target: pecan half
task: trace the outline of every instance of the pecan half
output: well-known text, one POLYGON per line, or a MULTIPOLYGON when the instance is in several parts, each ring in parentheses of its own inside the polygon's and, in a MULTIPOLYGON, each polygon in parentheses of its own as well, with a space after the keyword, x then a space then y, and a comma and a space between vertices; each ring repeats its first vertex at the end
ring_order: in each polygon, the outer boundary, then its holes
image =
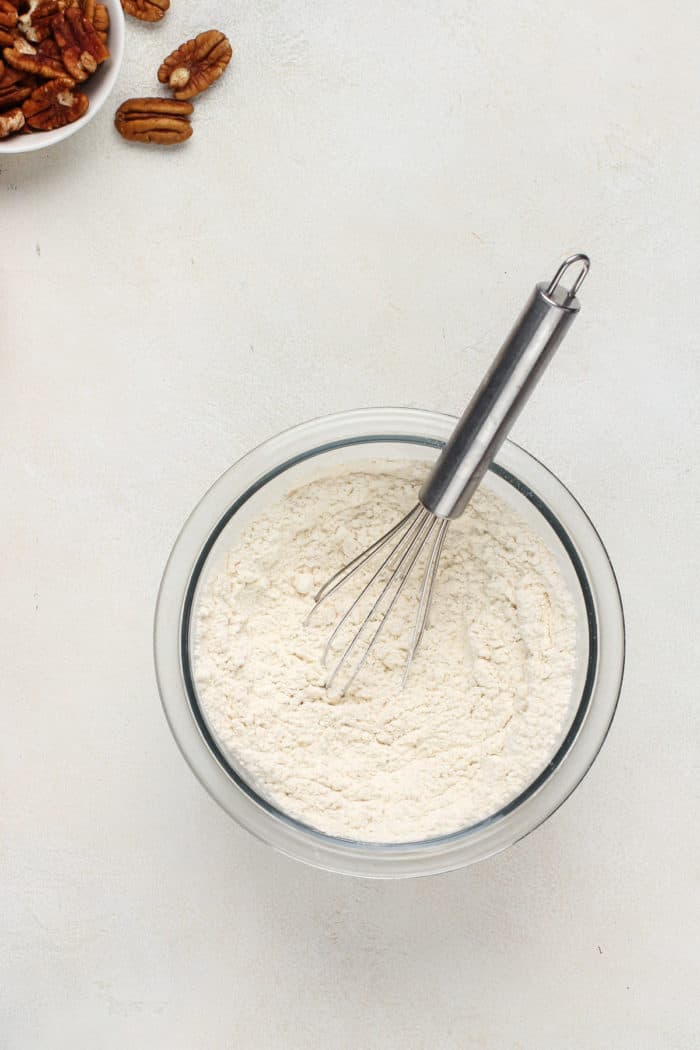
POLYGON ((37 84, 36 79, 20 71, 10 68, 6 68, 4 73, 0 79, 0 112, 17 107, 28 98, 37 84))
POLYGON ((20 16, 18 26, 28 41, 35 43, 39 43, 52 35, 52 20, 54 16, 65 10, 69 0, 31 0, 28 9, 20 16))
POLYGON ((11 47, 17 34, 18 10, 17 5, 10 0, 0 0, 0 47, 11 47))
POLYGON ((69 77, 60 77, 47 82, 33 91, 29 99, 25 101, 22 108, 27 124, 32 128, 39 130, 53 130, 74 122, 79 119, 86 113, 89 103, 87 96, 75 89, 75 82, 69 77))
POLYGON ((231 45, 224 34, 214 29, 202 33, 182 45, 163 61, 158 72, 158 78, 160 82, 169 86, 175 98, 181 100, 189 99, 203 92, 223 74, 232 56, 231 45))
POLYGON ((55 16, 52 21, 54 37, 60 51, 65 69, 69 76, 80 82, 85 80, 96 70, 98 65, 109 57, 109 51, 97 34, 92 23, 88 21, 78 7, 68 7, 65 12, 55 16))
POLYGON ((163 98, 137 98, 125 101, 118 109, 115 118, 115 125, 119 133, 127 140, 141 142, 167 145, 176 144, 186 141, 192 135, 192 127, 187 118, 193 113, 193 107, 190 103, 163 98))
POLYGON ((47 79, 66 75, 66 68, 58 55, 53 40, 48 39, 36 45, 30 43, 22 37, 18 37, 14 42, 14 47, 4 49, 3 56, 6 64, 17 70, 38 75, 47 79))
POLYGON ((16 5, 9 0, 0 0, 0 27, 6 30, 12 30, 17 25, 18 19, 18 11, 16 5))
POLYGON ((95 13, 94 24, 97 34, 104 44, 107 45, 108 36, 110 24, 109 12, 106 6, 102 4, 96 4, 95 13))
POLYGON ((143 21, 152 22, 158 21, 163 18, 170 5, 170 0, 121 0, 122 6, 126 13, 143 21))
POLYGON ((95 30, 99 33, 108 32, 110 27, 110 22, 109 11, 106 5, 101 3, 94 4, 94 13, 92 19, 95 30))
POLYGON ((3 139, 16 132, 21 130, 25 124, 25 118, 21 108, 16 108, 0 114, 0 139, 3 139))

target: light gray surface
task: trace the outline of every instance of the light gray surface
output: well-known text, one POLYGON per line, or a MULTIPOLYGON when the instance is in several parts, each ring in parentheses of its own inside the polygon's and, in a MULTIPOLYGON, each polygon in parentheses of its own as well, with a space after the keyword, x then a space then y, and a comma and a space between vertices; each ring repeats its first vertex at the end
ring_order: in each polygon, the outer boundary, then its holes
POLYGON ((130 26, 118 98, 150 92, 159 58, 184 37, 214 24, 229 31, 237 53, 229 76, 197 105, 195 135, 186 148, 170 153, 133 148, 114 137, 108 107, 80 136, 48 153, 1 161, 0 433, 3 697, 0 707, 0 1044, 4 1050, 147 1047, 153 1050, 427 1048, 686 1050, 697 1045, 698 779, 697 633, 698 435, 698 162, 698 5, 506 3, 235 3, 177 1, 161 27, 130 26), (513 434, 570 484, 598 524, 619 572, 628 617, 629 664, 621 708, 602 756, 578 792, 546 826, 504 855, 459 874, 404 884, 366 884, 315 873, 273 854, 232 825, 194 781, 169 736, 157 699, 151 663, 151 615, 160 574, 176 530, 207 484, 253 443, 307 416, 363 404, 410 403, 459 413, 529 289, 566 252, 580 248, 594 258, 583 314, 513 434))

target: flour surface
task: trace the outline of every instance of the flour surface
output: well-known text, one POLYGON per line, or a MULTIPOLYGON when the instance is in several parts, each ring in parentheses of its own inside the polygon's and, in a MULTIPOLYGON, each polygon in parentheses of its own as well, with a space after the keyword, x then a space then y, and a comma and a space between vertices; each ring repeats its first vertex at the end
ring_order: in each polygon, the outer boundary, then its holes
POLYGON ((575 618, 572 600, 552 554, 511 508, 484 487, 476 493, 464 517, 449 526, 430 623, 404 691, 400 690, 401 672, 410 641, 417 595, 407 590, 391 616, 376 652, 343 700, 326 693, 320 657, 331 627, 360 588, 351 584, 304 626, 314 594, 328 576, 378 537, 413 506, 426 465, 382 462, 349 466, 346 473, 322 477, 291 492, 250 524, 228 554, 224 568, 206 581, 196 608, 194 662, 197 691, 206 717, 233 764, 258 791, 286 813, 329 834, 367 841, 410 841, 445 834, 470 825, 499 810, 532 782, 553 755, 569 708, 575 659, 575 618))

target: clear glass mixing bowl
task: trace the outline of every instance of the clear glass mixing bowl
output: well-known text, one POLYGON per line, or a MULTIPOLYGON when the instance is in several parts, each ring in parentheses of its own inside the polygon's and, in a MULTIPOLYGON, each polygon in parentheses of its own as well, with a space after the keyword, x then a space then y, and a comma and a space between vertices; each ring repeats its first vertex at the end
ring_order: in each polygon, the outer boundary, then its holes
POLYGON ((245 525, 290 488, 336 465, 371 458, 434 461, 457 421, 450 416, 408 408, 377 408, 345 412, 304 423, 269 440, 238 461, 220 477, 195 508, 178 537, 165 570, 157 602, 154 641, 157 680, 168 723, 186 760, 207 791, 241 826, 285 854, 331 871, 367 877, 394 878, 438 873, 476 862, 513 844, 549 817, 579 784, 598 754, 614 716, 623 674, 625 642, 623 612, 615 575, 600 537, 580 505, 557 478, 521 447, 507 441, 483 483, 516 508, 554 553, 574 595, 577 619, 577 663, 568 719, 552 760, 530 786, 501 810, 474 825, 446 836, 416 842, 381 845, 331 837, 286 815, 253 790, 216 743, 199 704, 191 667, 193 615, 203 582, 220 564, 245 525))

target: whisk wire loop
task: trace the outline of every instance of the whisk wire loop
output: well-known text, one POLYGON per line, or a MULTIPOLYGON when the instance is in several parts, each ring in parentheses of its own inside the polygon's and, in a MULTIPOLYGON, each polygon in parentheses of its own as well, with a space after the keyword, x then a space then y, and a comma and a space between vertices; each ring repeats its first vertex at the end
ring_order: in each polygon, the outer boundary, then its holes
POLYGON ((437 574, 449 523, 449 519, 442 519, 436 532, 430 552, 420 591, 418 610, 414 626, 413 633, 403 673, 401 688, 405 687, 414 658, 421 644, 426 629, 428 625, 437 574))
POLYGON ((416 504, 409 513, 369 547, 334 574, 320 589, 315 596, 314 605, 307 617, 307 622, 323 601, 332 596, 345 582, 349 581, 372 556, 384 547, 403 527, 408 525, 419 513, 423 509, 420 504, 416 504))
MULTIPOLYGON (((343 627, 358 606, 382 575, 385 569, 389 568, 394 560, 399 559, 393 571, 398 571, 404 551, 411 546, 413 538, 419 534, 425 520, 424 516, 427 512, 413 516, 409 516, 410 524, 406 531, 382 562, 336 625, 325 647, 322 659, 324 666, 327 664, 328 658, 336 638, 343 627)), ((345 582, 354 573, 349 573, 341 582, 345 582)), ((376 602, 369 615, 370 617, 375 610, 377 603, 376 602)), ((379 547, 373 552, 378 553, 379 547)))
POLYGON ((411 573, 439 520, 428 511, 423 510, 418 516, 417 527, 409 529, 407 535, 410 539, 392 573, 365 619, 357 630, 326 681, 326 689, 331 689, 340 671, 354 654, 365 631, 375 622, 382 605, 394 589, 386 609, 381 613, 378 624, 363 653, 340 692, 340 696, 344 696, 366 663, 368 658, 385 627, 389 617, 405 587, 411 573))

